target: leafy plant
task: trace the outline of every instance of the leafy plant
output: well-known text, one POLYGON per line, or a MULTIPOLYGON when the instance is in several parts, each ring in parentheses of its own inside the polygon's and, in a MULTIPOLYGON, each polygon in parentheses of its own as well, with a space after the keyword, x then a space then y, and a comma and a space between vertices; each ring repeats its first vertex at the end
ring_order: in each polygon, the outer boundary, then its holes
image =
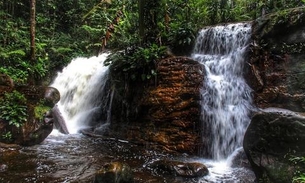
POLYGON ((9 132, 4 133, 2 136, 3 139, 7 140, 11 140, 12 139, 12 135, 11 131, 7 131, 9 132))
POLYGON ((188 46, 192 45, 192 43, 195 39, 195 34, 191 24, 192 23, 182 22, 181 23, 173 25, 172 26, 172 30, 170 34, 169 35, 169 41, 174 45, 184 46, 188 46))
MULTIPOLYGON (((295 176, 293 178, 292 182, 295 183, 305 183, 305 174, 304 169, 299 169, 295 172, 295 176)), ((299 167, 304 167, 305 165, 305 157, 300 157, 292 156, 289 160, 296 165, 301 166, 299 167)))
POLYGON ((39 102, 37 106, 35 106, 34 111, 35 118, 40 119, 38 120, 42 120, 44 116, 47 112, 51 110, 51 107, 47 106, 43 103, 45 103, 43 100, 39 102))
POLYGON ((17 91, 14 91, 10 93, 5 93, 4 97, 1 99, 0 100, 1 104, 0 109, 0 118, 4 120, 8 121, 9 124, 18 127, 18 128, 22 126, 22 125, 27 119, 27 112, 26 99, 22 94, 17 91))
POLYGON ((109 56, 104 65, 111 65, 111 69, 116 73, 121 73, 122 75, 126 75, 128 79, 142 81, 148 80, 155 76, 156 72, 155 67, 156 61, 164 56, 166 51, 166 47, 162 46, 158 47, 155 43, 151 45, 146 47, 131 47, 123 51, 115 53, 109 56))

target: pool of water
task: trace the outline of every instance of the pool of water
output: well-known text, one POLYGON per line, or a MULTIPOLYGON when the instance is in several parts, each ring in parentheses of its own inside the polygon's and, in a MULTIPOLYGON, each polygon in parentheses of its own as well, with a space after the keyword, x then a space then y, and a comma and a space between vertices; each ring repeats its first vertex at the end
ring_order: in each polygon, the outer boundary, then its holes
POLYGON ((125 162, 132 168, 134 175, 135 183, 200 183, 213 182, 217 183, 254 182, 254 176, 252 171, 244 168, 230 168, 227 162, 215 162, 196 157, 192 157, 187 155, 172 155, 151 150, 147 147, 141 146, 117 139, 105 139, 88 137, 80 134, 71 135, 51 134, 42 144, 29 147, 24 147, 20 149, 0 149, 0 182, 7 183, 65 183, 72 182, 91 183, 96 171, 100 169, 104 164, 115 161, 125 162), (203 163, 208 167, 210 172, 208 176, 197 178, 190 178, 188 179, 179 177, 159 175, 149 168, 149 165, 155 161, 160 159, 164 159, 203 163))

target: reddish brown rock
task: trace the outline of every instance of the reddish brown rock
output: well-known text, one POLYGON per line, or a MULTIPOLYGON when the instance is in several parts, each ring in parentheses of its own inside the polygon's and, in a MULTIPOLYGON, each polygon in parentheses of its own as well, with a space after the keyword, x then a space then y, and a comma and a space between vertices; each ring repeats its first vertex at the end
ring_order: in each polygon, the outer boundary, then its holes
POLYGON ((126 90, 124 98, 118 96, 113 97, 116 100, 120 98, 124 101, 114 101, 111 131, 117 136, 155 148, 171 152, 179 152, 192 154, 196 154, 200 143, 200 133, 199 129, 200 125, 200 93, 199 89, 203 82, 203 70, 201 65, 189 58, 185 57, 171 57, 157 62, 157 70, 158 74, 155 80, 148 86, 129 86, 129 91, 126 90), (117 117, 121 112, 120 119, 117 117), (143 93, 138 91, 142 89, 143 93), (125 105, 126 103, 126 107, 121 107, 125 105))

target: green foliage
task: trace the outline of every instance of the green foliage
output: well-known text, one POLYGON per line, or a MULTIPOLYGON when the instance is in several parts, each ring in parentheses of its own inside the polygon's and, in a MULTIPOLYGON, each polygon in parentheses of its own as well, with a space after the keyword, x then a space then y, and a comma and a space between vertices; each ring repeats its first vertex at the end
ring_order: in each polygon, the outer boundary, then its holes
POLYGON ((186 22, 182 22, 180 23, 173 23, 171 24, 172 30, 169 34, 169 40, 170 44, 174 45, 185 46, 191 46, 195 39, 195 34, 193 29, 191 26, 193 25, 190 23, 186 22))
POLYGON ((299 175, 293 178, 293 183, 305 183, 305 173, 300 173, 299 175))
POLYGON ((138 33, 138 17, 137 0, 133 0, 129 1, 124 1, 126 2, 120 1, 115 1, 113 5, 113 12, 117 12, 120 9, 123 14, 123 15, 118 24, 119 25, 115 25, 114 30, 114 34, 113 32, 112 37, 107 44, 107 48, 123 49, 139 43, 140 39, 138 33))
MULTIPOLYGON (((4 1, 0 3, 0 72, 6 73, 18 84, 26 84, 28 76, 33 76, 39 80, 43 80, 49 74, 48 71, 56 71, 67 65, 73 57, 80 56, 88 56, 99 52, 101 48, 102 44, 101 40, 114 19, 118 11, 122 11, 123 15, 117 25, 115 25, 113 34, 107 44, 107 49, 125 49, 134 45, 144 45, 139 35, 139 27, 138 0, 127 0, 112 1, 88 0, 69 0, 63 1, 59 0, 37 1, 36 8, 36 63, 31 63, 29 57, 30 48, 29 31, 29 3, 18 0, 12 1, 4 1)), ((182 46, 190 44, 194 38, 194 33, 204 26, 214 24, 225 22, 242 21, 252 20, 262 15, 263 11, 269 13, 285 9, 304 5, 304 0, 238 0, 234 1, 224 0, 158 0, 156 1, 145 1, 144 12, 145 36, 144 43, 168 46, 177 45, 182 46)))
POLYGON ((6 140, 10 141, 12 138, 12 134, 10 131, 5 133, 2 135, 2 137, 5 141, 6 140))
POLYGON ((35 106, 34 111, 35 118, 40 119, 38 120, 42 120, 44 116, 47 112, 51 110, 51 107, 49 107, 43 104, 45 103, 41 102, 40 102, 38 106, 35 106))
POLYGON ((23 95, 16 91, 14 91, 10 93, 6 93, 2 99, 0 99, 1 104, 0 109, 0 118, 4 120, 8 121, 9 124, 18 127, 22 126, 22 125, 27 119, 27 114, 26 99, 23 95))
POLYGON ((162 46, 160 47, 155 44, 145 47, 130 47, 123 51, 115 53, 109 56, 104 65, 110 65, 111 63, 111 68, 115 73, 119 73, 124 76, 127 76, 127 80, 128 79, 140 81, 145 81, 150 79, 156 75, 155 65, 157 60, 163 57, 166 51, 166 47, 162 46))
POLYGON ((296 165, 300 167, 304 167, 303 168, 299 168, 295 173, 295 175, 292 182, 295 183, 305 183, 305 168, 304 170, 305 164, 305 157, 300 157, 292 156, 289 160, 296 165))
POLYGON ((28 72, 20 69, 13 66, 10 66, 6 67, 0 67, 0 73, 3 73, 9 75, 15 82, 16 83, 25 83, 27 82, 28 72))

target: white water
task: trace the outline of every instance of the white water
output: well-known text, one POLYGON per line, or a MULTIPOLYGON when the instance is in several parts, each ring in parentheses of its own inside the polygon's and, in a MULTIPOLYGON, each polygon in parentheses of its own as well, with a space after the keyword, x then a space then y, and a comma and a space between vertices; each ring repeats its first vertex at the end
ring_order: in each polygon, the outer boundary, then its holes
MULTIPOLYGON (((61 73, 59 73, 52 86, 58 89, 61 95, 61 98, 58 104, 58 106, 66 122, 69 133, 73 134, 77 133, 80 129, 88 127, 88 123, 93 121, 96 119, 91 119, 95 116, 94 114, 102 111, 106 106, 106 102, 101 102, 101 96, 109 94, 105 90, 108 74, 108 67, 104 66, 104 62, 109 54, 107 52, 96 57, 86 58, 81 57, 73 60, 71 62, 67 67, 65 67, 61 73)), ((109 111, 106 113, 110 113, 109 111)))
POLYGON ((246 129, 250 121, 249 114, 252 102, 251 97, 251 90, 245 82, 243 75, 245 60, 245 52, 249 43, 251 32, 250 24, 242 23, 211 27, 201 30, 197 39, 193 55, 193 58, 203 64, 206 71, 206 75, 204 79, 204 86, 201 91, 202 99, 202 104, 203 140, 208 141, 208 147, 204 147, 207 153, 216 161, 224 160, 238 148, 242 146, 243 137, 246 129))

